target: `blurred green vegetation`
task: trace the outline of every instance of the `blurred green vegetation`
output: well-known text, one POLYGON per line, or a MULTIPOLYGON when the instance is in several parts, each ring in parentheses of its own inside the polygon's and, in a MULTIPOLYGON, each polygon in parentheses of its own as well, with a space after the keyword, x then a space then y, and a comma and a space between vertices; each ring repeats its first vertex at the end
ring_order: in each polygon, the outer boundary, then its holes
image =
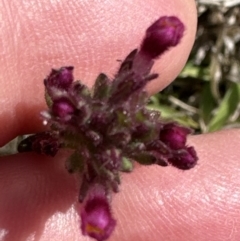
POLYGON ((149 108, 157 109, 161 111, 162 117, 176 121, 195 130, 195 133, 205 133, 223 129, 240 127, 240 36, 240 1, 231 2, 222 0, 208 1, 198 0, 198 29, 195 43, 187 64, 182 72, 176 80, 169 86, 161 92, 150 98, 149 108))

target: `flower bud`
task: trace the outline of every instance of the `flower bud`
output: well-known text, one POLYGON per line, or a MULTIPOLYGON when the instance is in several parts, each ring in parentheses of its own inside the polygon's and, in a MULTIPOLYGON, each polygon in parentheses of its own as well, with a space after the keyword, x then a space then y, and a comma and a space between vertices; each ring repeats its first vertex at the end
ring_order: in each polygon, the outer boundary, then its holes
POLYGON ((73 105, 70 101, 70 100, 64 97, 63 97, 54 101, 52 105, 52 114, 56 116, 64 119, 73 113, 75 109, 73 105))
POLYGON ((169 16, 165 16, 160 18, 149 27, 146 32, 146 35, 142 43, 140 51, 141 52, 146 55, 153 59, 157 58, 171 47, 176 46, 180 41, 183 35, 184 30, 184 26, 183 24, 177 17, 173 16, 167 17, 169 16))
POLYGON ((109 204, 107 199, 105 195, 96 191, 94 191, 86 201, 86 202, 81 212, 81 227, 83 235, 87 235, 91 237, 96 239, 97 241, 101 241, 106 240, 110 236, 114 229, 116 224, 116 222, 112 217, 109 204))
POLYGON ((177 150, 185 147, 187 136, 187 135, 191 133, 191 131, 187 128, 180 126, 179 126, 174 123, 168 123, 170 124, 166 124, 160 132, 159 137, 159 139, 172 149, 177 150))
POLYGON ((53 68, 50 74, 44 81, 45 86, 48 87, 53 87, 61 89, 68 89, 72 83, 73 81, 73 67, 71 66, 67 66, 69 67, 61 67, 61 68, 57 70, 53 68))
POLYGON ((50 132, 42 132, 34 135, 29 136, 25 139, 20 142, 18 146, 18 152, 28 152, 33 151, 40 154, 44 154, 50 156, 55 156, 59 149, 61 145, 59 140, 58 137, 59 136, 56 136, 50 132))
POLYGON ((175 167, 183 170, 187 170, 192 168, 196 165, 198 158, 196 152, 193 147, 189 147, 185 149, 174 155, 174 157, 168 159, 168 162, 175 167))

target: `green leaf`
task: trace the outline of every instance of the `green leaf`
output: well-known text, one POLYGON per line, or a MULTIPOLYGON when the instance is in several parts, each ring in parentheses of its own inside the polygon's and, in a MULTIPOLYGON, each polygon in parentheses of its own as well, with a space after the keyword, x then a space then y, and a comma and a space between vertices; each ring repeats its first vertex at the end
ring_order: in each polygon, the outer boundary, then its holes
POLYGON ((230 117, 235 111, 239 103, 240 99, 240 84, 236 83, 233 83, 231 87, 228 89, 219 106, 219 107, 216 112, 214 117, 211 120, 209 124, 208 129, 209 132, 218 130, 222 128, 226 123, 230 117))
POLYGON ((179 123, 184 126, 196 129, 199 128, 199 124, 189 115, 187 115, 181 111, 178 111, 166 105, 157 106, 155 105, 148 105, 147 108, 151 110, 156 110, 160 112, 162 118, 168 120, 175 121, 179 123))
POLYGON ((97 99, 102 100, 107 98, 109 93, 109 82, 110 82, 107 76, 103 73, 101 73, 97 78, 94 85, 93 90, 94 88, 93 97, 93 98, 97 99))
POLYGON ((131 172, 133 169, 133 161, 131 159, 124 157, 122 159, 121 167, 121 171, 124 172, 131 172))
POLYGON ((48 107, 51 108, 52 106, 53 101, 52 100, 48 93, 47 92, 45 88, 45 100, 48 107))
POLYGON ((201 98, 199 105, 201 116, 206 125, 208 124, 211 119, 213 110, 216 106, 216 102, 212 94, 210 84, 206 84, 202 91, 201 98))
POLYGON ((192 61, 188 61, 182 72, 181 72, 179 76, 184 78, 186 77, 199 78, 203 80, 205 80, 209 79, 209 69, 210 68, 201 66, 201 67, 195 65, 192 61))
POLYGON ((135 154, 131 157, 137 162, 143 165, 150 165, 155 163, 156 159, 153 155, 150 154, 152 153, 145 152, 141 152, 137 154, 135 154))

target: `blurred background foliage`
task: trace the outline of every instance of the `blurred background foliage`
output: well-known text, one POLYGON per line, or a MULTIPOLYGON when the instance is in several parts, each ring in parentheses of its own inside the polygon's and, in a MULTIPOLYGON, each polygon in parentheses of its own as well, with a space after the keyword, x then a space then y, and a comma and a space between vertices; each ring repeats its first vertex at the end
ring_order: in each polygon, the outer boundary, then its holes
POLYGON ((195 133, 204 133, 229 128, 235 128, 240 127, 240 0, 196 0, 198 9, 198 28, 195 43, 188 61, 187 65, 177 79, 168 87, 150 99, 149 107, 160 110, 163 117, 175 120, 186 126, 188 126, 195 130, 195 133))

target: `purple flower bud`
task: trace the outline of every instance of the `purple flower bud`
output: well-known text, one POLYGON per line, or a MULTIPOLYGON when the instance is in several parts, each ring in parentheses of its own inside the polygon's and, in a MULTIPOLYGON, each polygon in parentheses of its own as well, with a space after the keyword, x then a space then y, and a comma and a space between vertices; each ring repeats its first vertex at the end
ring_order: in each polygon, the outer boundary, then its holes
POLYGON ((179 126, 174 123, 169 123, 171 124, 166 124, 160 132, 159 137, 159 139, 172 149, 177 150, 185 147, 187 136, 187 135, 191 133, 191 131, 187 128, 180 126, 179 126))
POLYGON ((87 200, 81 212, 81 227, 83 235, 87 235, 91 237, 96 239, 98 241, 102 241, 107 239, 112 233, 115 227, 116 223, 116 222, 112 217, 109 204, 107 199, 105 195, 96 191, 93 192, 87 200))
POLYGON ((187 170, 192 168, 196 165, 198 158, 196 152, 193 147, 188 147, 184 150, 182 150, 178 153, 175 153, 173 157, 168 159, 168 162, 175 167, 183 170, 187 170))
POLYGON ((74 68, 71 66, 67 66, 69 67, 61 67, 61 68, 57 70, 53 68, 50 74, 44 81, 45 86, 48 87, 53 87, 61 89, 68 89, 72 83, 73 81, 73 73, 72 73, 74 68))
POLYGON ((144 54, 148 56, 152 59, 154 59, 158 57, 171 47, 176 46, 180 41, 183 35, 184 30, 184 26, 182 22, 176 17, 175 16, 171 16, 169 17, 165 16, 160 18, 149 27, 146 32, 146 35, 142 43, 140 51, 143 55, 144 54))
POLYGON ((61 145, 59 141, 58 136, 55 136, 53 133, 49 132, 43 132, 32 135, 21 141, 19 145, 18 146, 18 151, 21 152, 26 152, 35 151, 36 153, 43 154, 50 156, 55 156, 59 149, 61 145))
POLYGON ((72 114, 74 113, 75 109, 73 105, 70 100, 64 97, 54 100, 54 101, 52 105, 52 114, 56 116, 64 119, 68 117, 72 114))

